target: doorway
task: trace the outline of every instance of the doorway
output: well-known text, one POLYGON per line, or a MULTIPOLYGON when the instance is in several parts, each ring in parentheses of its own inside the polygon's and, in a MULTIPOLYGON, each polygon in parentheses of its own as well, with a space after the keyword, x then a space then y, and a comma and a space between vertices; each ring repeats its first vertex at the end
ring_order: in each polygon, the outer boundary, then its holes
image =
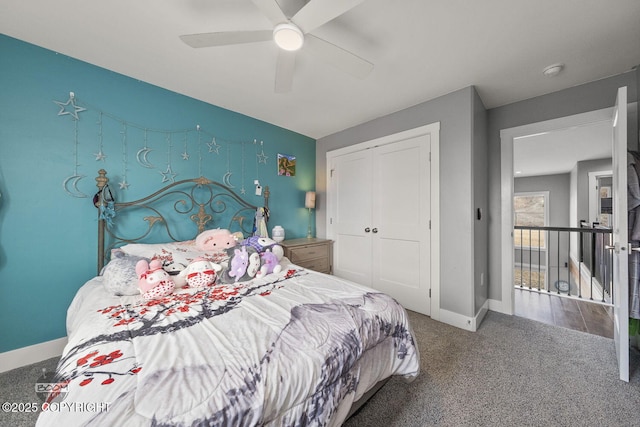
MULTIPOLYGON (((513 199, 516 175, 520 177, 562 173, 569 174, 572 188, 568 196, 569 204, 566 208, 568 212, 564 219, 565 223, 560 225, 567 227, 580 227, 579 213, 586 209, 582 204, 588 205, 587 182, 578 186, 578 172, 573 169, 573 163, 563 171, 559 169, 551 170, 552 162, 548 159, 570 159, 574 163, 579 160, 592 160, 596 157, 611 157, 611 138, 600 144, 608 150, 608 155, 594 154, 595 157, 578 159, 577 155, 582 151, 569 147, 561 147, 554 137, 561 136, 563 132, 583 130, 591 126, 599 126, 612 129, 613 108, 608 108, 577 115, 501 130, 501 139, 502 235, 502 295, 503 313, 515 314, 514 260, 513 229, 514 224, 513 211, 513 199), (544 153, 546 161, 538 166, 533 160, 539 153, 544 153), (522 144, 522 147, 516 148, 516 144, 522 144)), ((557 269, 563 268, 565 263, 558 263, 557 269)), ((574 249, 579 246, 574 244, 574 249)))

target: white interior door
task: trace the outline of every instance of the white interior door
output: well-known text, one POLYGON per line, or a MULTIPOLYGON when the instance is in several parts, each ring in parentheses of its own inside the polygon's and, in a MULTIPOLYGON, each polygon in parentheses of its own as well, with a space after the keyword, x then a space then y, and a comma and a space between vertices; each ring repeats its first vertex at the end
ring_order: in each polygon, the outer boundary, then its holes
POLYGON ((430 232, 429 228, 430 212, 430 172, 428 154, 430 150, 430 135, 426 134, 402 141, 377 147, 373 150, 373 175, 372 220, 371 224, 373 267, 372 286, 376 289, 389 294, 406 308, 430 316, 430 232))
POLYGON ((614 310, 614 339, 619 369, 620 379, 629 382, 629 376, 628 295, 628 261, 629 257, 628 242, 627 181, 627 87, 618 89, 613 121, 613 145, 612 149, 613 165, 613 240, 614 244, 613 255, 613 288, 614 310))
POLYGON ((364 285, 371 286, 371 240, 372 154, 371 150, 363 150, 336 157, 332 163, 330 174, 330 192, 332 200, 332 208, 331 219, 334 232, 334 251, 333 272, 336 276, 351 280, 364 285))

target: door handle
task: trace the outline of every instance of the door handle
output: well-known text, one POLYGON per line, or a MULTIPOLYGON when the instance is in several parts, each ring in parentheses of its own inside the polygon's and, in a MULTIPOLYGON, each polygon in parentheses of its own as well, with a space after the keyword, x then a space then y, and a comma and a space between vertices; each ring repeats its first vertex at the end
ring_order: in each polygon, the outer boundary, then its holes
POLYGON ((367 233, 368 233, 372 230, 368 227, 367 227, 363 230, 367 233))

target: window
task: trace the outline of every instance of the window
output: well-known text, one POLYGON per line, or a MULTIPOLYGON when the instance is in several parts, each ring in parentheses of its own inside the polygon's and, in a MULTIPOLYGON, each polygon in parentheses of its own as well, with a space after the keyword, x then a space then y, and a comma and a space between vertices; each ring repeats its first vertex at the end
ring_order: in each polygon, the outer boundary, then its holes
MULTIPOLYGON (((541 193, 519 193, 514 195, 514 225, 519 226, 527 226, 542 227, 547 225, 548 200, 548 192, 541 193)), ((534 230, 514 230, 514 243, 516 247, 528 247, 540 249, 546 248, 546 232, 534 230)))

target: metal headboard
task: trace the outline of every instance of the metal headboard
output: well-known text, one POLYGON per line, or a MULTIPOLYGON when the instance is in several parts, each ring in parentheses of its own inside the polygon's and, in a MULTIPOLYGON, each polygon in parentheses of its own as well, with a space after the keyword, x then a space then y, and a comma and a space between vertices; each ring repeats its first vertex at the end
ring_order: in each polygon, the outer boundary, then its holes
MULTIPOLYGON (((100 169, 96 178, 98 192, 94 198, 94 204, 99 208, 98 233, 98 274, 106 262, 111 249, 127 243, 146 243, 152 233, 159 233, 166 237, 163 241, 175 241, 193 239, 219 218, 227 217, 228 223, 218 225, 218 227, 232 230, 234 227, 246 234, 251 233, 257 207, 247 202, 229 187, 221 183, 203 177, 173 182, 147 196, 134 201, 122 202, 113 201, 108 208, 115 213, 112 223, 104 215, 105 209, 112 198, 108 184, 107 171, 100 169), (118 219, 129 220, 125 217, 129 212, 137 215, 137 224, 142 219, 146 224, 146 230, 133 237, 123 235, 127 232, 118 228, 118 219), (197 226, 188 238, 176 234, 176 221, 171 222, 169 215, 182 217, 187 215, 190 222, 197 226)), ((264 190, 264 206, 267 210, 270 193, 268 185, 264 190)))

